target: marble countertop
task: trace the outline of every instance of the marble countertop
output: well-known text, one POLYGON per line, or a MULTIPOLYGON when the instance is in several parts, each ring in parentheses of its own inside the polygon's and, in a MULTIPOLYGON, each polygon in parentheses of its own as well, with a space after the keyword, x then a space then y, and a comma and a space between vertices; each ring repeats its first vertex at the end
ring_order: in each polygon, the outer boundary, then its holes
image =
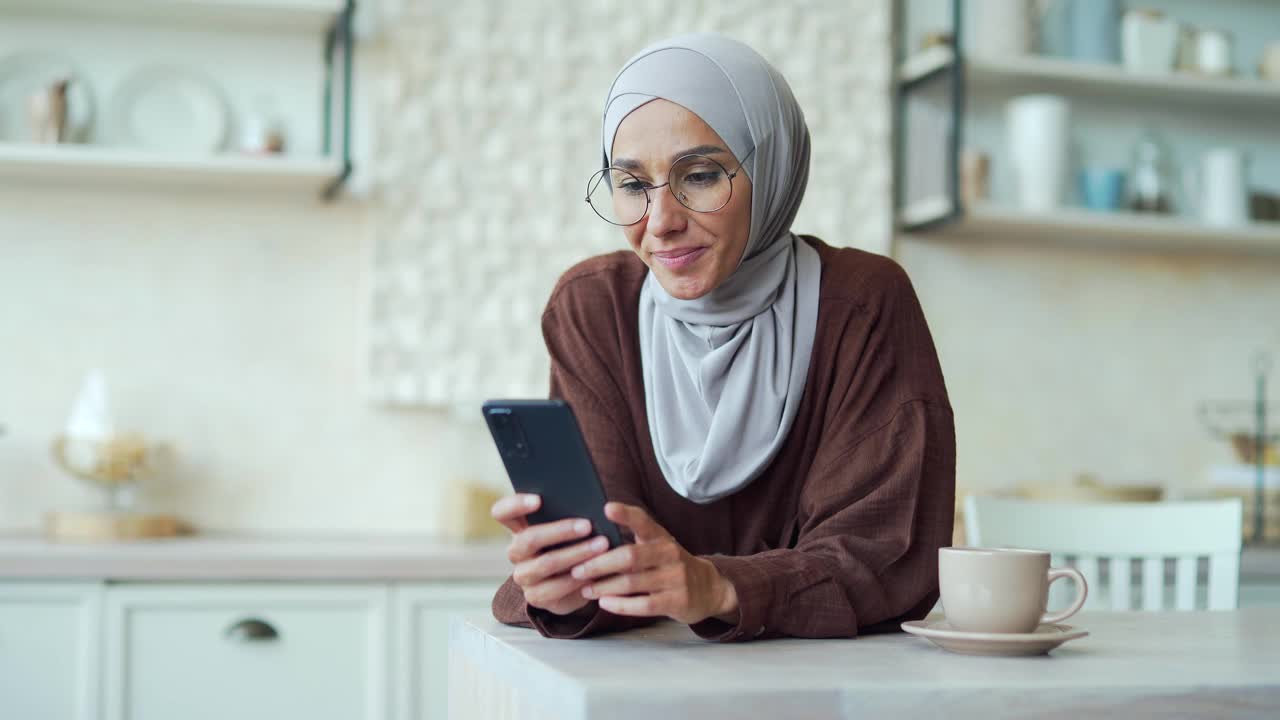
POLYGON ((1240 574, 1242 582, 1280 582, 1280 546, 1246 546, 1242 551, 1240 567, 1240 574))
POLYGON ((937 716, 998 718, 1028 717, 1145 716, 1171 712, 1190 717, 1262 717, 1280 705, 1280 608, 1252 608, 1237 611, 1082 613, 1066 621, 1091 635, 1065 644, 1050 655, 1025 658, 974 657, 950 654, 919 638, 898 632, 849 640, 776 640, 738 644, 714 644, 699 639, 686 626, 669 622, 623 633, 573 641, 547 640, 531 630, 501 625, 478 614, 455 618, 451 629, 450 704, 466 708, 496 701, 521 710, 520 716, 572 719, 596 717, 626 718, 789 717, 822 718, 937 716))
MULTIPOLYGON (((424 536, 368 536, 205 533, 175 538, 111 543, 82 543, 50 542, 37 533, 0 533, 0 579, 212 580, 420 580, 505 578, 511 570, 506 558, 506 539, 468 543, 443 541, 424 536)), ((1240 566, 1241 583, 1280 583, 1280 547, 1245 547, 1240 566)))
POLYGON ((242 535, 201 534, 172 538, 110 543, 77 543, 49 542, 37 534, 0 534, 0 579, 193 580, 325 580, 336 581, 491 580, 509 575, 505 540, 472 543, 450 542, 415 536, 242 535))

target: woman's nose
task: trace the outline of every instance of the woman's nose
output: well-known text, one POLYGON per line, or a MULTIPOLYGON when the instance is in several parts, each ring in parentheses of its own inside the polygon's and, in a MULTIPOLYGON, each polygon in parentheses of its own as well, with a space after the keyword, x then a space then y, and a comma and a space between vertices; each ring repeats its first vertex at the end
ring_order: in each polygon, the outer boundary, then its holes
POLYGON ((651 235, 659 237, 683 230, 687 223, 687 208, 680 204, 670 191, 669 187, 664 187, 652 191, 647 230, 651 235))

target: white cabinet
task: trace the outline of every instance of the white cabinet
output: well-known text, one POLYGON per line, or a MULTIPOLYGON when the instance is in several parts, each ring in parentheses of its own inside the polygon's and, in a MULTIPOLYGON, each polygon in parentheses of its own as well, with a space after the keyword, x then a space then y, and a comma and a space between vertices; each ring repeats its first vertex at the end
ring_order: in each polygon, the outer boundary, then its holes
POLYGON ((0 581, 0 720, 197 720, 305 718, 312 720, 442 720, 447 717, 449 620, 457 613, 487 614, 500 579, 489 580, 397 582, 82 582, 0 581))
POLYGON ((375 720, 387 717, 388 585, 250 584, 178 584, 111 586, 106 595, 104 664, 106 720, 226 719, 246 720, 303 717, 313 720, 375 720))
POLYGON ((95 583, 65 582, 30 583, 0 582, 0 716, 7 718, 38 718, 42 720, 96 720, 99 716, 98 698, 99 684, 98 665, 101 586, 95 583))
POLYGON ((396 690, 396 719, 401 720, 443 720, 447 717, 449 620, 455 613, 482 613, 488 611, 499 582, 459 584, 402 584, 395 586, 394 599, 396 624, 394 632, 397 673, 396 690))

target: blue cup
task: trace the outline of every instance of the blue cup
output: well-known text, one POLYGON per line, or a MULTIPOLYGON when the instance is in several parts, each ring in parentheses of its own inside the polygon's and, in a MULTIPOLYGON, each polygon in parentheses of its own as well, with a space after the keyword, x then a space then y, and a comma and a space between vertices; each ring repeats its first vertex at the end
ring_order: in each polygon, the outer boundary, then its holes
POLYGON ((1104 168, 1082 170, 1079 175, 1079 183, 1080 193, 1084 206, 1092 210, 1105 211, 1114 211, 1121 208, 1123 200, 1125 174, 1123 170, 1104 168))

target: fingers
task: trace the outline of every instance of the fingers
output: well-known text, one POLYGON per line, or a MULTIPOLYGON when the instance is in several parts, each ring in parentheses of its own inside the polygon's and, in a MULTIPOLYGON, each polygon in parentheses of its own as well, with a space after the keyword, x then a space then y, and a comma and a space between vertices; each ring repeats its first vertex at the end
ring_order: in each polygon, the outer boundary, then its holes
POLYGON ((537 509, 541 505, 540 496, 533 494, 513 494, 501 498, 495 502, 491 509, 491 516, 513 533, 517 533, 528 527, 526 516, 537 509))
POLYGON ((524 594, 526 602, 535 607, 549 609, 562 599, 568 596, 575 595, 580 598, 580 588, 585 581, 578 580, 566 575, 565 575, 540 582, 525 589, 524 594))
POLYGON ((549 523, 532 525, 518 532, 513 538, 508 550, 508 558, 513 564, 522 562, 536 556, 543 548, 561 543, 583 538, 590 534, 592 527, 589 520, 570 518, 549 523))
POLYGON ((680 586, 680 574, 683 569, 678 566, 671 565, 640 572, 616 575, 587 585, 580 590, 583 598, 591 599, 605 596, 626 595, 641 593, 657 593, 680 586))
POLYGON ((621 546, 573 568, 572 573, 573 577, 588 580, 623 573, 632 573, 679 561, 679 548, 673 543, 653 543, 621 546))
POLYGON ((679 602, 678 594, 674 592, 662 592, 654 594, 641 595, 633 597, 607 596, 599 598, 599 608, 618 615, 645 617, 669 615, 675 612, 679 602))
POLYGON ((668 533, 642 509, 638 507, 618 502, 608 502, 605 507, 606 516, 611 520, 632 530, 638 542, 650 542, 669 537, 668 533))
POLYGON ((592 558, 608 549, 608 539, 602 536, 598 536, 588 541, 580 542, 568 547, 545 553, 517 563, 513 571, 513 580, 522 587, 529 587, 548 578, 562 574, 568 575, 567 571, 572 567, 592 558))

